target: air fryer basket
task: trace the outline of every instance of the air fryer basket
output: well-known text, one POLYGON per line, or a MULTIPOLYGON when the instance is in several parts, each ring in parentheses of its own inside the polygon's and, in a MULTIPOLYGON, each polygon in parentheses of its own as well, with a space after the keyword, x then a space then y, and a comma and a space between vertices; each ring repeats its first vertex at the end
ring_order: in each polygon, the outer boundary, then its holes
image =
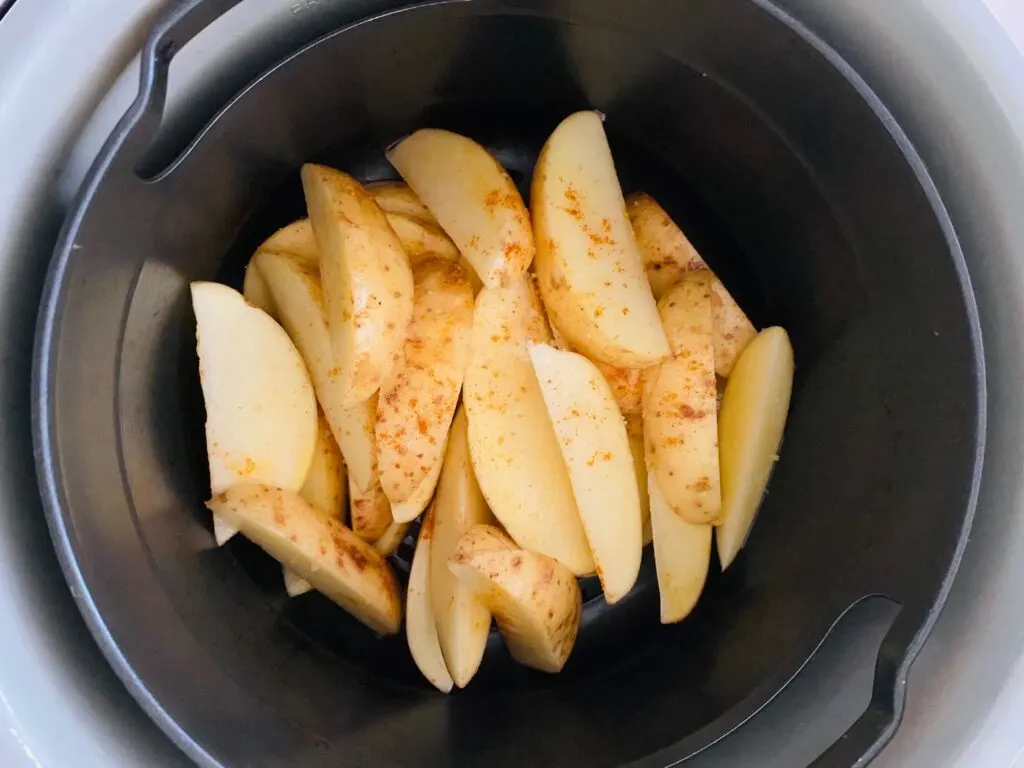
POLYGON ((389 12, 330 34, 280 63, 239 94, 179 156, 164 164, 146 153, 159 126, 169 63, 176 50, 238 0, 190 0, 174 8, 155 28, 144 51, 140 94, 99 157, 60 238, 41 311, 34 378, 34 417, 40 484, 61 562, 84 614, 111 663, 155 720, 199 763, 223 766, 665 766, 690 756, 745 722, 792 678, 846 609, 867 596, 886 595, 902 608, 880 651, 872 707, 818 763, 839 766, 876 753, 899 720, 905 672, 942 602, 969 528, 984 432, 984 381, 976 310, 956 238, 920 160, 878 100, 834 52, 765 0, 450 0, 389 12), (263 236, 303 213, 297 169, 307 159, 334 164, 368 181, 395 176, 381 150, 417 126, 449 127, 480 139, 507 165, 526 192, 535 152, 560 118, 581 107, 602 110, 625 191, 646 190, 662 202, 759 325, 781 324, 791 332, 799 368, 783 452, 747 548, 726 574, 713 573, 697 611, 679 626, 661 627, 650 561, 631 597, 610 609, 596 592, 586 605, 578 646, 561 676, 545 676, 513 665, 495 635, 477 680, 447 698, 420 680, 401 637, 379 640, 317 594, 286 600, 277 567, 244 541, 216 550, 202 501, 209 493, 188 281, 215 278, 239 284, 243 262, 263 236))

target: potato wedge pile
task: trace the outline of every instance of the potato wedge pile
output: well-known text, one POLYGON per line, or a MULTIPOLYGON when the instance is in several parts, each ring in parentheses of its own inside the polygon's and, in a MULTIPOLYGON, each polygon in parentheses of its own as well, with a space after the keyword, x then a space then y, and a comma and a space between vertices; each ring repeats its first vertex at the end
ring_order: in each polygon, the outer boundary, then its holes
POLYGON ((580 111, 557 126, 538 157, 528 209, 510 176, 488 151, 469 138, 435 128, 417 131, 387 150, 400 180, 365 185, 342 171, 309 163, 300 172, 309 216, 274 233, 257 250, 246 269, 243 292, 205 281, 192 284, 211 483, 210 508, 218 546, 240 532, 280 562, 288 595, 317 590, 381 636, 405 629, 411 655, 427 680, 444 693, 468 685, 482 662, 493 619, 513 659, 545 673, 563 669, 580 630, 581 594, 577 578, 596 574, 609 605, 622 599, 636 586, 643 547, 653 542, 663 623, 680 621, 692 611, 703 590, 716 538, 719 562, 727 568, 745 543, 781 444, 792 388, 793 352, 784 329, 758 331, 659 203, 641 192, 624 199, 599 113, 580 111), (419 520, 418 533, 405 594, 389 561, 419 520))

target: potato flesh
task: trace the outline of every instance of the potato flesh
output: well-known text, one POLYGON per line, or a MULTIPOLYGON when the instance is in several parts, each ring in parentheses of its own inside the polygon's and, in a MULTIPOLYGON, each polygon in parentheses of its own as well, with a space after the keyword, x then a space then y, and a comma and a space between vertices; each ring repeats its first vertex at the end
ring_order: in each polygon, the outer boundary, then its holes
POLYGON ((382 556, 387 557, 393 555, 404 540, 410 527, 410 523, 404 523, 392 522, 382 536, 373 542, 373 546, 382 556))
POLYGON ((265 312, 275 320, 279 320, 279 314, 269 289, 254 262, 250 262, 246 267, 243 285, 243 296, 249 303, 265 312))
POLYGON ((713 355, 710 283, 708 273, 696 272, 689 274, 658 303, 663 322, 672 346, 673 358, 644 373, 646 384, 643 415, 647 462, 657 478, 661 492, 677 515, 694 524, 716 522, 721 512, 721 491, 717 426, 717 392, 713 355))
POLYGON ((321 412, 318 418, 317 442, 313 460, 305 482, 300 491, 300 495, 315 507, 343 522, 346 510, 347 478, 341 453, 325 418, 321 412))
POLYGON ((429 224, 402 214, 386 213, 388 222, 398 237, 409 259, 411 266, 414 268, 429 257, 439 258, 459 262, 460 253, 454 244, 437 225, 429 224))
POLYGON ((440 646, 431 593, 431 571, 433 516, 429 509, 421 527, 411 569, 407 593, 406 626, 407 642, 412 656, 417 666, 428 681, 445 694, 450 692, 454 684, 445 662, 440 646))
POLYGON ((376 202, 386 213, 403 215, 428 224, 439 226, 435 218, 414 192, 405 183, 398 181, 380 181, 370 183, 365 186, 376 202))
POLYGON ((317 267, 305 263, 291 254, 263 251, 254 256, 253 266, 260 270, 278 308, 281 322, 307 364, 319 402, 344 457, 351 480, 361 489, 367 489, 377 482, 376 449, 374 433, 375 405, 368 401, 352 407, 345 406, 345 395, 326 319, 325 302, 317 267))
POLYGON ((441 260, 423 263, 416 271, 414 311, 401 356, 389 376, 383 381, 376 412, 376 437, 381 485, 391 503, 395 520, 406 523, 418 516, 429 501, 438 477, 451 422, 454 415, 469 358, 473 319, 473 295, 468 276, 459 265, 441 260), (415 494, 419 497, 418 504, 400 506, 415 494))
POLYGON ((741 355, 727 384, 719 418, 720 447, 723 503, 721 524, 716 530, 716 540, 722 569, 728 567, 744 544, 755 517, 781 444, 791 398, 794 369, 793 351, 787 334, 782 328, 774 327, 762 331, 741 355))
POLYGON ((574 646, 581 618, 581 594, 576 580, 569 570, 552 558, 520 548, 499 530, 490 526, 477 525, 463 536, 449 562, 450 571, 475 594, 491 611, 512 657, 522 664, 545 672, 556 673, 562 669, 574 646))
POLYGON ((279 229, 259 246, 256 252, 267 251, 286 253, 291 255, 308 265, 317 265, 319 261, 319 252, 311 222, 307 217, 296 221, 279 229))
POLYGON ((501 286, 524 273, 534 257, 534 241, 528 213, 519 192, 510 176, 492 155, 471 139, 444 130, 424 129, 415 132, 388 151, 388 158, 473 267, 485 286, 501 286))
POLYGON ((644 455, 644 445, 642 428, 638 431, 632 431, 627 427, 630 449, 632 456, 640 500, 642 541, 643 546, 650 544, 653 538, 651 523, 650 503, 648 485, 648 471, 644 455))
POLYGON ((454 418, 433 507, 433 532, 431 562, 431 584, 438 635, 447 667, 457 687, 465 687, 478 670, 484 653, 491 624, 491 613, 468 587, 455 578, 448 568, 448 562, 462 536, 475 525, 490 523, 493 519, 476 479, 469 454, 467 417, 464 406, 458 410, 454 418))
POLYGON ((201 384, 206 410, 206 437, 212 492, 219 492, 240 482, 265 482, 296 491, 303 484, 313 459, 317 430, 316 403, 309 375, 298 351, 281 327, 262 311, 248 304, 240 294, 230 288, 213 283, 196 282, 190 287, 197 325, 197 349, 201 384))
POLYGON ((214 496, 207 504, 211 511, 239 528, 244 535, 270 554, 284 566, 379 634, 395 634, 401 625, 402 605, 397 582, 388 565, 373 548, 362 541, 341 523, 315 509, 296 493, 263 485, 248 484, 234 486, 214 496))
MULTIPOLYGON (((626 198, 627 210, 654 297, 659 300, 689 272, 710 269, 682 231, 654 199, 645 193, 636 193, 626 198)), ((719 279, 713 276, 712 289, 715 361, 716 374, 728 378, 739 354, 756 335, 756 329, 719 279)))
POLYGON ((639 572, 642 544, 640 501, 632 455, 626 430, 611 390, 597 367, 581 355, 539 344, 530 346, 530 354, 550 420, 557 436, 587 538, 607 603, 612 604, 624 597, 634 586, 639 572))
POLYGON ((384 213, 369 194, 351 176, 326 167, 307 164, 302 170, 303 187, 320 255, 320 273, 325 299, 326 315, 336 361, 342 403, 346 407, 354 407, 374 394, 392 369, 403 345, 413 306, 413 280, 408 258, 384 213))
POLYGON ((547 331, 543 316, 534 308, 527 279, 523 276, 503 288, 485 288, 477 298, 474 316, 472 355, 465 379, 463 398, 467 409, 470 452, 476 477, 493 513, 521 546, 555 558, 579 576, 590 573, 595 569, 569 479, 527 349, 528 342, 547 341, 547 331))
POLYGON ((363 490, 356 487, 351 481, 350 477, 349 489, 350 505, 350 524, 353 531, 358 537, 367 542, 373 542, 383 536, 394 521, 391 510, 391 506, 379 482, 375 481, 370 488, 363 490))
POLYGON ((643 268, 642 260, 626 216, 625 205, 600 117, 594 112, 581 112, 567 118, 557 127, 544 146, 534 172, 531 203, 537 246, 535 267, 544 301, 554 325, 578 351, 595 360, 621 367, 644 367, 668 357, 669 349, 643 268))
POLYGON ((707 524, 694 525, 682 519, 669 508, 658 487, 656 477, 651 473, 648 478, 648 485, 653 542, 660 600, 660 621, 665 624, 678 622, 685 618, 695 607, 705 584, 710 561, 712 526, 707 524))

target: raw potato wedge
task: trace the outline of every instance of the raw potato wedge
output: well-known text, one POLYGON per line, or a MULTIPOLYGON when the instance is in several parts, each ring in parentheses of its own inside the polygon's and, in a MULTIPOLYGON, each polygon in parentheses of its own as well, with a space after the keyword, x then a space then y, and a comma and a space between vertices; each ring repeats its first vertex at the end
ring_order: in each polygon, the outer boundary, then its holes
POLYGON ((644 431, 648 465, 657 478, 660 490, 668 504, 682 519, 695 524, 717 522, 721 511, 721 494, 717 418, 717 392, 713 358, 710 274, 702 271, 690 273, 658 303, 666 332, 672 344, 673 358, 652 369, 645 370, 644 431))
POLYGON ((296 221, 278 230, 270 237, 261 244, 257 251, 271 251, 293 255, 305 264, 316 265, 319 261, 319 253, 311 222, 307 217, 296 221))
POLYGON ((642 412, 642 369, 634 368, 622 368, 608 365, 597 361, 593 361, 610 387, 619 410, 623 417, 637 415, 642 412))
POLYGON ((611 390, 597 367, 581 355, 540 344, 529 347, 530 355, 550 420, 553 425, 569 475, 583 525, 607 603, 612 604, 624 597, 634 586, 639 572, 642 548, 642 520, 635 468, 626 430, 611 390))
POLYGON ((722 486, 722 520, 715 533, 722 570, 728 567, 744 544, 757 512, 781 444, 791 396, 794 371, 794 355, 787 333, 781 327, 764 329, 742 353, 727 384, 719 417, 719 432, 722 486))
POLYGON ((212 493, 217 493, 241 482, 261 482, 296 491, 303 486, 312 461, 317 437, 317 411, 313 389, 304 361, 283 329, 263 311, 251 305, 235 290, 215 283, 195 282, 190 286, 195 317, 200 379, 206 410, 206 437, 212 493))
POLYGON ((340 522, 318 511, 294 492, 262 485, 246 484, 235 486, 214 495, 207 505, 212 511, 240 529, 243 534, 280 562, 285 567, 381 635, 395 634, 401 626, 402 604, 397 581, 389 566, 373 548, 358 538, 340 522))
POLYGON ((491 624, 491 613, 467 586, 458 581, 448 568, 448 562, 462 536, 475 525, 491 523, 493 518, 479 487, 473 470, 469 453, 465 407, 458 410, 453 421, 436 496, 432 509, 433 529, 431 564, 431 584, 438 635, 447 667, 456 685, 461 688, 466 686, 478 670, 484 653, 491 624))
POLYGON ((460 260, 460 252, 440 227, 402 214, 386 213, 387 220, 399 239, 409 259, 411 266, 414 268, 428 257, 434 257, 456 262, 460 260))
POLYGON ((270 291, 265 282, 254 261, 250 261, 246 268, 243 285, 243 296, 249 303, 265 312, 275 320, 279 320, 279 314, 270 291))
POLYGON ((553 323, 577 350, 590 358, 615 366, 635 368, 654 364, 669 356, 669 349, 626 212, 615 168, 599 114, 591 111, 577 113, 565 119, 550 136, 539 156, 533 178, 531 203, 537 246, 535 266, 543 298, 553 323))
POLYGON ((486 149, 466 137, 443 130, 424 129, 415 132, 395 145, 387 154, 391 162, 473 267, 485 286, 492 287, 501 286, 524 273, 534 257, 534 239, 527 209, 515 184, 503 167, 486 149))
POLYGON ((638 431, 631 430, 627 421, 627 430, 630 448, 632 455, 640 499, 642 542, 643 546, 650 544, 653 538, 651 523, 650 505, 648 483, 648 472, 644 455, 644 444, 642 432, 642 428, 638 431))
POLYGON ((350 475, 349 491, 350 503, 350 524, 353 532, 363 540, 369 542, 374 542, 384 536, 393 522, 391 507, 389 502, 379 483, 375 482, 370 488, 364 491, 356 487, 351 481, 350 475))
POLYGON ((306 164, 301 171, 304 192, 320 256, 320 271, 327 318, 338 374, 341 405, 350 408, 369 399, 392 370, 401 351, 413 307, 413 280, 408 258, 382 210, 356 180, 346 174, 323 166, 306 164))
MULTIPOLYGON (((644 262, 645 270, 655 298, 660 300, 687 272, 698 270, 708 270, 708 266, 681 230, 651 196, 644 193, 636 193, 626 198, 628 215, 644 262)), ((738 356, 756 335, 755 328, 718 278, 712 279, 712 299, 716 374, 728 378, 738 356)))
POLYGON ((313 506, 343 522, 347 505, 347 477, 341 453, 325 417, 320 413, 318 420, 318 430, 316 447, 313 460, 305 482, 300 491, 300 495, 313 506))
POLYGON ((554 559, 519 547, 496 527, 477 524, 461 538, 449 562, 451 572, 472 590, 493 614, 512 657, 524 665, 550 673, 557 673, 562 669, 574 646, 581 618, 581 594, 576 580, 570 571, 554 559))
POLYGON ((458 264, 436 259, 423 263, 415 272, 415 301, 412 319, 401 355, 390 375, 384 379, 378 400, 376 418, 376 437, 381 485, 391 504, 394 519, 398 522, 409 522, 420 514, 429 502, 438 479, 450 425, 454 415, 469 358, 472 335, 474 299, 469 277, 458 264))
POLYGON ((405 183, 398 181, 378 181, 366 185, 367 190, 378 204, 386 213, 407 216, 423 222, 437 226, 437 221, 420 199, 405 183))
POLYGON ((318 269, 291 254, 261 251, 254 258, 250 268, 255 267, 263 277, 278 309, 281 322, 307 364, 319 402, 344 457, 351 480, 361 489, 366 490, 376 482, 376 448, 374 435, 375 403, 372 398, 351 408, 345 405, 345 395, 326 319, 325 303, 318 269))
POLYGON ((683 620, 695 607, 705 584, 710 562, 712 526, 691 524, 680 518, 668 507, 657 485, 657 481, 652 472, 648 479, 648 485, 655 560, 660 599, 660 619, 663 624, 674 623, 683 620))
POLYGON ((453 680, 447 668, 440 646, 431 593, 431 570, 433 519, 432 511, 428 509, 421 527, 411 568, 407 593, 406 624, 407 642, 414 661, 424 677, 443 693, 451 692, 453 680))
POLYGON ((522 277, 501 288, 485 288, 477 297, 474 315, 472 357, 466 373, 463 399, 467 410, 469 445, 475 475, 494 515, 521 546, 557 559, 577 575, 593 573, 594 565, 559 444, 547 412, 526 346, 530 342, 547 342, 546 322, 533 303, 527 277, 522 277))
POLYGON ((381 537, 373 542, 373 546, 382 556, 387 557, 393 555, 407 535, 411 523, 402 523, 392 522, 381 537))

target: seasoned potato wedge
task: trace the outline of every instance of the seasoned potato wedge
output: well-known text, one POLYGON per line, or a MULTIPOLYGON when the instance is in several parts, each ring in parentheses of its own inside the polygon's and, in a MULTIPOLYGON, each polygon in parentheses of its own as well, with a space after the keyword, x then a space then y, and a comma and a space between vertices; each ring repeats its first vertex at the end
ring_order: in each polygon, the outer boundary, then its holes
POLYGON ((444 130, 422 129, 405 138, 388 151, 388 158, 473 267, 485 286, 502 286, 524 273, 534 257, 533 233, 525 204, 511 177, 489 152, 471 139, 444 130))
POLYGON ((568 569, 552 558, 520 548, 496 527, 477 524, 461 538, 449 562, 451 572, 472 590, 493 614, 512 657, 526 666, 552 673, 560 671, 571 653, 578 631, 581 614, 581 594, 576 580, 568 569))
POLYGON ((386 213, 387 220, 399 239, 413 268, 430 256, 456 262, 460 260, 460 252, 439 226, 422 221, 403 214, 386 213))
POLYGON ((256 252, 271 251, 293 255, 305 264, 314 265, 319 264, 319 252, 311 222, 307 217, 296 221, 278 230, 260 245, 256 252))
POLYGON ((433 522, 432 512, 428 509, 420 530, 410 573, 407 595, 406 622, 407 642, 414 661, 426 679, 442 692, 449 693, 453 686, 453 680, 447 668, 440 646, 431 593, 431 570, 433 522))
POLYGON ((722 490, 722 521, 716 532, 716 540, 722 569, 728 567, 744 544, 752 525, 780 447, 789 408, 794 372, 794 355, 788 336, 783 328, 773 327, 763 331, 742 353, 727 384, 719 417, 719 426, 722 490))
POLYGON ((625 427, 610 388, 595 365, 579 354, 558 350, 548 345, 530 345, 530 355, 550 420, 553 425, 569 475, 583 525, 607 603, 614 604, 631 590, 638 576, 641 557, 641 509, 634 464, 625 427))
POLYGON ((600 116, 594 112, 579 112, 565 119, 549 138, 538 159, 533 178, 531 204, 537 247, 535 266, 544 301, 552 321, 573 346, 589 358, 620 367, 643 367, 660 361, 669 355, 669 348, 643 268, 642 260, 626 216, 625 206, 600 116))
POLYGON ((694 524, 718 522, 721 504, 717 418, 717 392, 713 358, 710 276, 706 271, 690 273, 658 303, 666 332, 672 344, 673 358, 657 367, 645 371, 644 430, 648 466, 657 477, 660 490, 669 506, 683 519, 694 524))
POLYGON ((243 285, 243 296, 249 303, 265 312, 275 320, 279 320, 279 313, 268 288, 254 261, 250 261, 246 268, 243 285))
POLYGON ((543 317, 533 305, 528 279, 522 276, 503 288, 486 288, 478 295, 474 314, 472 356, 466 373, 463 398, 467 409, 470 454, 477 479, 493 513, 520 545, 557 559, 577 575, 593 573, 594 563, 579 515, 569 475, 562 460, 561 453, 527 349, 528 342, 547 342, 547 330, 543 317))
POLYGON ((640 499, 642 542, 643 546, 649 545, 653 538, 650 515, 650 506, 648 484, 648 471, 645 459, 642 426, 640 430, 631 430, 627 420, 627 430, 640 499))
MULTIPOLYGON (((689 271, 708 269, 707 264, 694 248, 682 231, 652 197, 644 193, 636 193, 626 198, 628 215, 644 262, 645 270, 655 298, 659 299, 666 293, 689 271)), ((715 363, 717 375, 728 377, 738 356, 756 334, 755 328, 718 278, 713 277, 712 285, 715 363)))
POLYGON ((211 511, 239 528, 244 535, 266 551, 297 576, 309 582, 319 591, 379 634, 385 635, 398 633, 402 616, 402 603, 397 582, 388 565, 374 549, 357 537, 339 521, 315 509, 295 492, 262 485, 247 484, 234 486, 214 496, 207 504, 211 511))
POLYGON ((263 311, 251 305, 235 290, 215 283, 195 282, 190 286, 195 317, 200 378, 206 411, 206 437, 212 492, 216 493, 240 482, 262 482, 297 491, 304 484, 312 461, 317 437, 317 404, 307 369, 297 349, 279 325, 263 311))
POLYGON ((374 548, 383 556, 388 557, 395 553, 407 534, 411 523, 402 523, 392 522, 388 527, 383 535, 373 543, 374 548))
POLYGON ((711 547, 712 526, 707 524, 694 525, 682 519, 669 508, 658 487, 656 477, 651 473, 648 479, 648 486, 655 561, 659 589, 661 622, 666 624, 681 621, 693 610, 702 592, 709 568, 711 547))
POLYGON ((404 182, 396 181, 378 181, 366 185, 367 190, 378 204, 386 213, 407 216, 428 224, 437 225, 437 221, 420 199, 404 182))
POLYGON ((469 358, 473 321, 473 294, 468 275, 458 264, 442 260, 432 260, 421 265, 415 270, 415 299, 413 315, 403 350, 396 365, 382 383, 376 414, 376 436, 381 484, 392 505, 392 512, 397 522, 409 522, 422 512, 433 493, 442 463, 449 428, 454 415, 469 358), (416 504, 406 505, 415 496, 416 504))
POLYGON ((350 504, 350 524, 354 533, 365 541, 370 542, 376 541, 385 535, 393 522, 391 506, 377 479, 366 491, 355 487, 350 478, 349 488, 350 504))
POLYGON ((320 255, 319 263, 328 325, 336 362, 342 405, 351 408, 369 399, 392 370, 403 345, 413 306, 413 280, 408 258, 382 210, 356 180, 344 173, 322 166, 308 164, 302 167, 301 175, 311 222, 320 255))
POLYGON ((634 368, 624 368, 607 365, 598 361, 593 361, 611 389, 615 401, 623 417, 641 414, 642 409, 642 369, 634 368))
POLYGON ((280 321, 300 352, 308 367, 321 407, 344 457, 351 480, 361 489, 366 489, 376 482, 376 451, 374 429, 376 409, 372 399, 351 407, 345 406, 345 393, 326 321, 324 298, 317 268, 303 262, 290 254, 262 251, 255 256, 252 264, 263 276, 280 314, 280 321))
POLYGON ((491 613, 468 587, 457 580, 448 568, 448 562, 462 536, 475 525, 491 523, 493 519, 478 485, 470 460, 467 430, 468 424, 464 407, 460 407, 454 418, 432 512, 434 520, 431 561, 431 584, 438 635, 447 667, 456 685, 464 688, 478 670, 484 653, 491 624, 491 613))
POLYGON ((300 491, 300 495, 313 506, 338 519, 343 522, 347 508, 347 475, 341 453, 325 417, 320 413, 318 419, 318 430, 316 447, 313 460, 305 482, 300 491))

